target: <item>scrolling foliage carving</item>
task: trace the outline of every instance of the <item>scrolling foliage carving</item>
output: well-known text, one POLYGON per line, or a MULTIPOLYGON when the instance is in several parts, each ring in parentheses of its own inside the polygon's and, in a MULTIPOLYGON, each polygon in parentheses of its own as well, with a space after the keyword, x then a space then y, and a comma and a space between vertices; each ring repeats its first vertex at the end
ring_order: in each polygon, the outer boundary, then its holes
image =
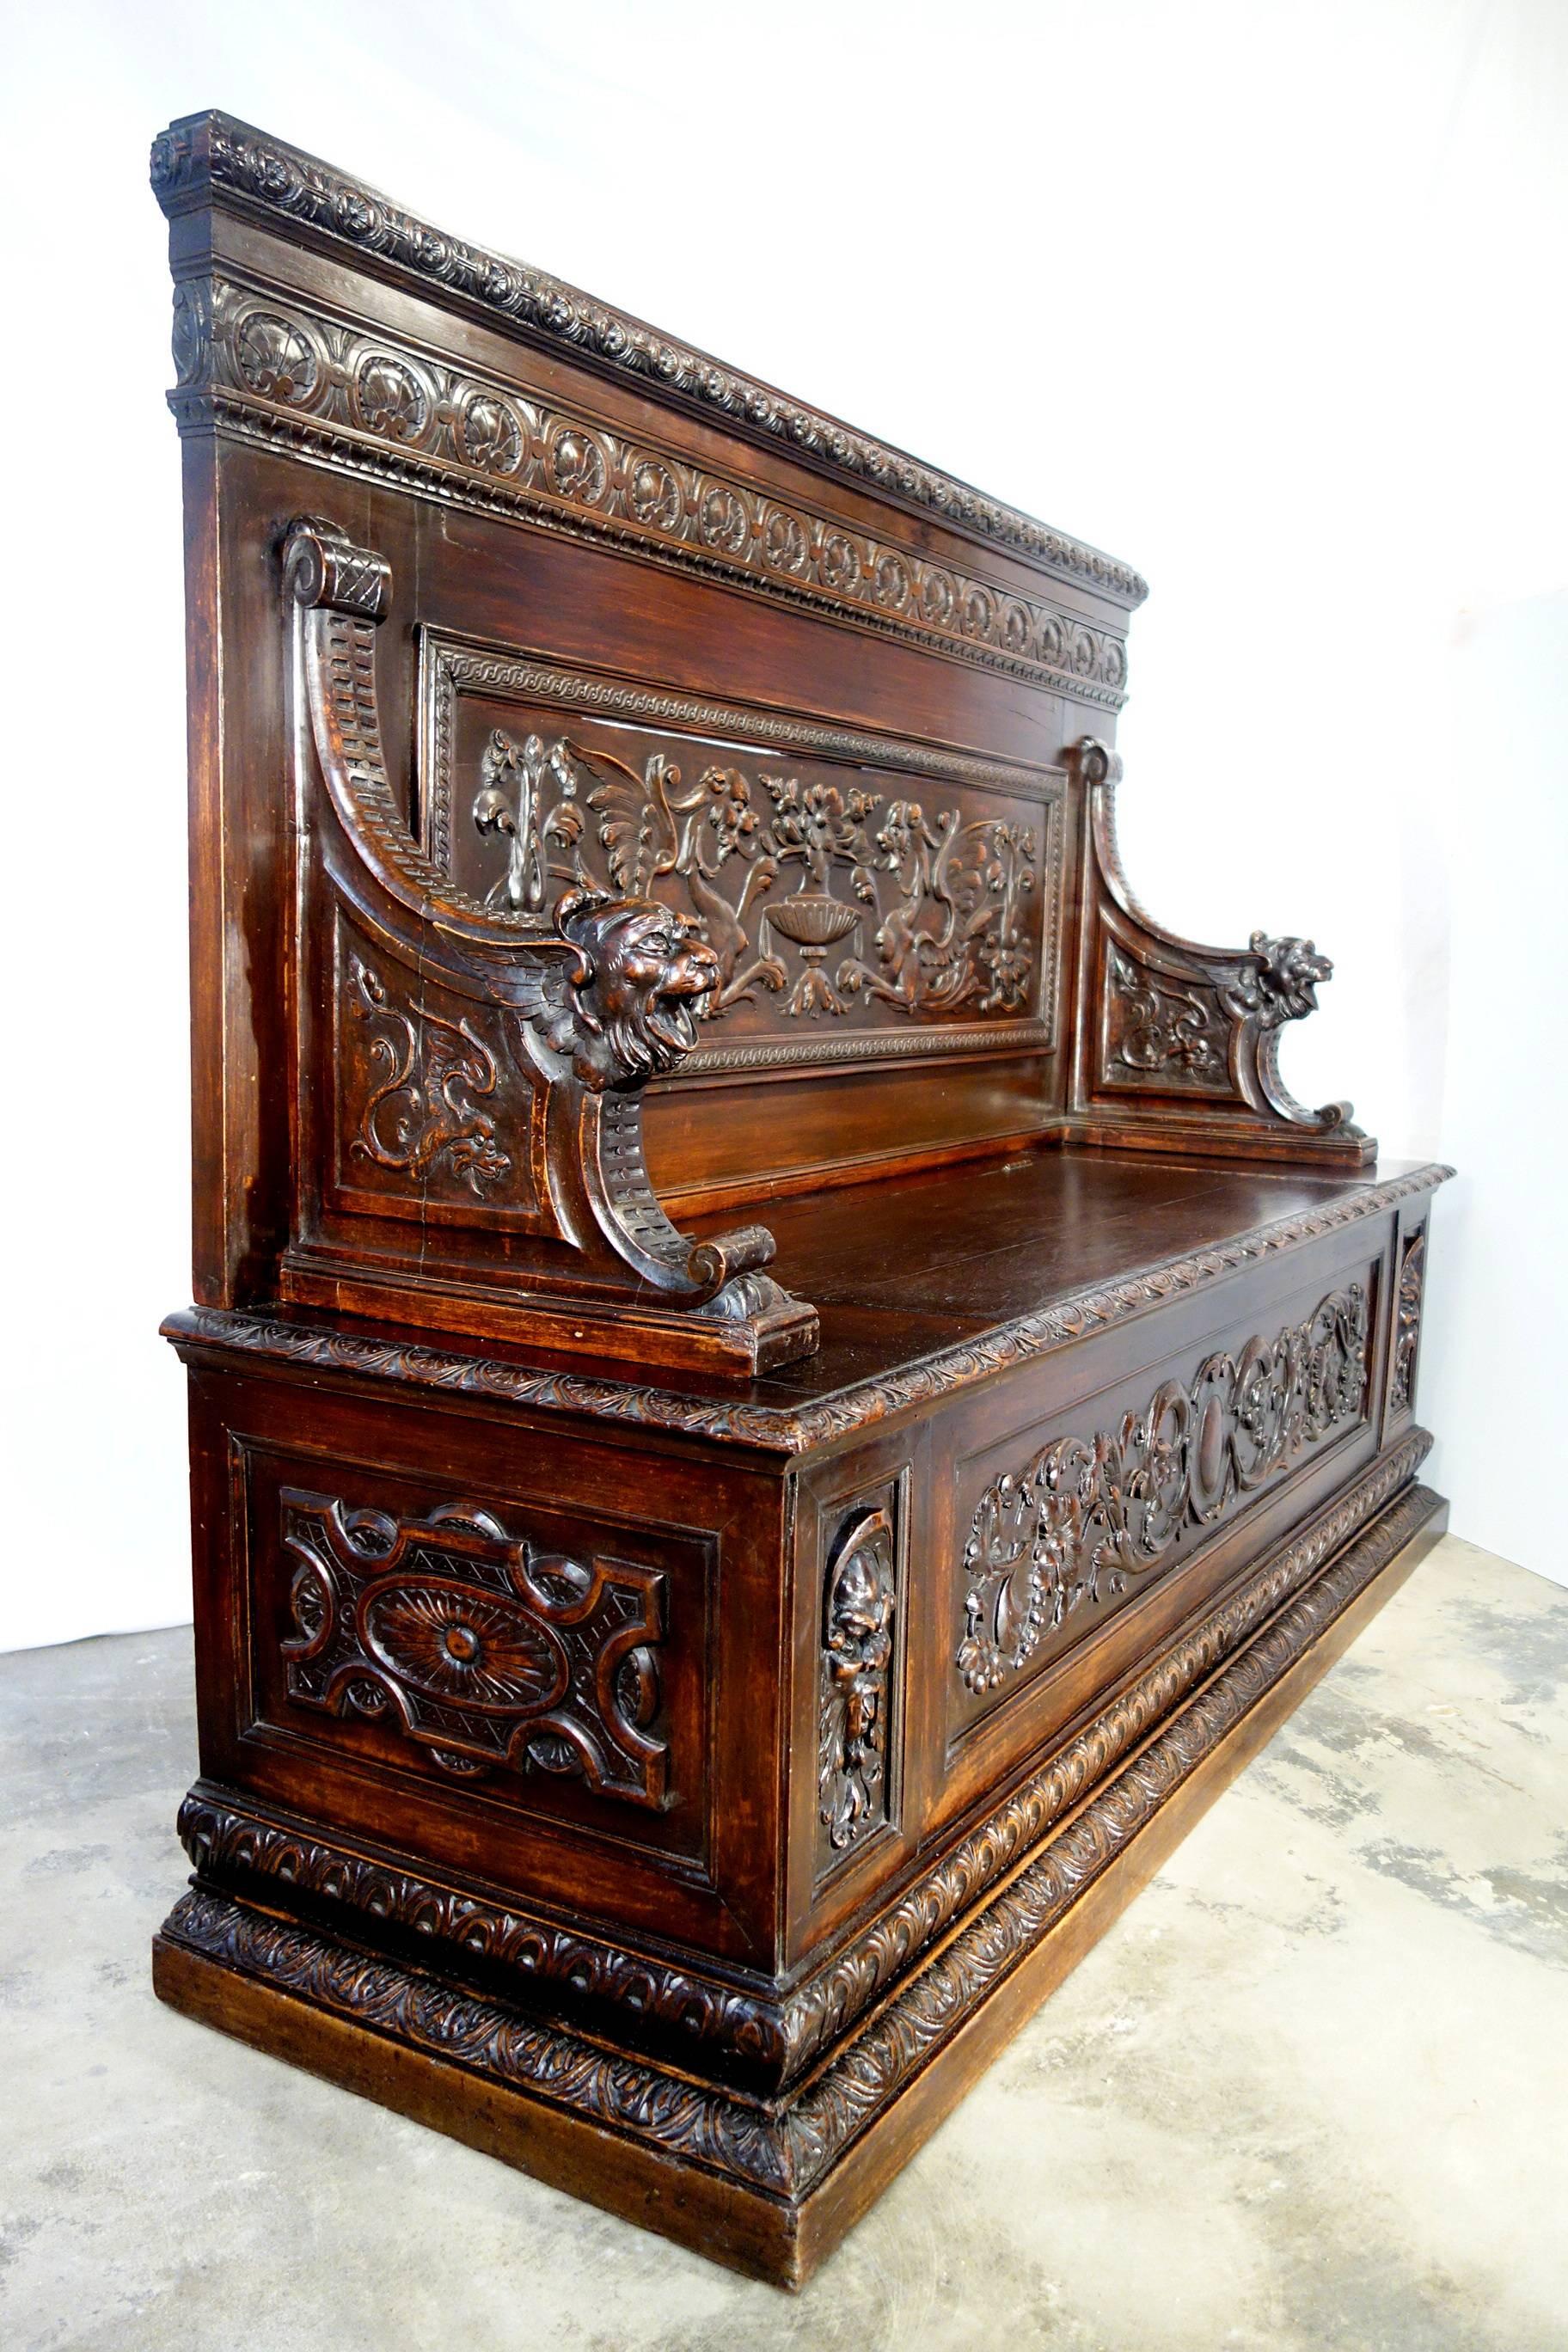
POLYGON ((855 1510, 842 1527, 829 1555, 826 1587, 819 1727, 819 1822, 826 1834, 826 1858, 843 1852, 889 1818, 888 1722, 896 1603, 896 1568, 892 1521, 887 1508, 855 1510))
POLYGON ((1099 940, 1098 1002, 1078 1107, 1096 1131, 1114 1139, 1155 1137, 1162 1126, 1190 1139, 1195 1132, 1220 1150, 1266 1149, 1274 1156, 1317 1156, 1362 1166, 1375 1157, 1375 1147, 1352 1124, 1347 1102, 1309 1109, 1292 1097, 1279 1074, 1279 1045, 1286 1025, 1317 1010, 1317 988, 1332 977, 1332 964, 1310 940, 1254 930, 1245 950, 1201 946, 1155 924, 1135 899, 1121 865, 1115 832, 1115 795, 1122 763, 1108 744, 1086 736, 1078 746, 1078 766, 1089 792, 1087 845, 1099 940), (1188 1097, 1179 1108, 1156 1097, 1188 1097))
POLYGON ((1369 1318, 1364 1289, 1355 1283, 1327 1297, 1303 1323, 1205 1359, 1189 1382, 1169 1381, 1114 1428, 1053 1440, 1019 1474, 1006 1473, 989 1486, 976 1507, 963 1554, 964 1625, 954 1663, 964 1685, 976 1696, 997 1687, 1023 1668, 1047 1635, 1076 1611, 1098 1609, 1164 1562, 1188 1527, 1215 1527, 1294 1455, 1337 1427, 1347 1427, 1364 1416, 1369 1318))
POLYGON ((656 1649, 664 1633, 664 1576, 619 1560, 582 1563, 511 1538, 489 1512, 466 1505, 447 1506, 418 1520, 351 1507, 331 1497, 286 1488, 281 1502, 284 1545, 295 1561, 289 1601, 295 1633, 283 1645, 289 1696, 299 1704, 383 1724, 417 1743, 446 1773, 471 1780, 500 1768, 578 1775, 596 1792, 657 1807, 666 1799, 668 1748, 653 1731, 660 1704, 656 1649))
POLYGON ((891 799, 858 786, 709 761, 688 780, 665 752, 649 753, 640 773, 600 747, 531 734, 521 743, 498 729, 486 747, 472 818, 479 833, 505 839, 507 866, 490 887, 489 904, 511 914, 537 912, 554 884, 640 898, 674 877, 718 961, 718 979, 704 1011, 710 1021, 767 992, 787 1019, 849 1014, 857 1000, 884 1003, 902 1016, 1016 1015, 1029 1011, 1038 960, 1037 930, 1025 905, 1037 886, 1040 845, 1030 825, 994 816, 965 823, 959 808, 891 799))
POLYGON ((405 1007, 394 1000, 381 976, 358 957, 350 957, 347 993, 352 1012, 369 1026, 369 1056, 374 1078, 350 1147, 350 1155, 419 1180, 441 1171, 482 1198, 512 1170, 512 1159, 496 1141, 495 1119, 479 1103, 497 1091, 496 1057, 466 1018, 455 1024, 437 1017, 422 1005, 405 1007))

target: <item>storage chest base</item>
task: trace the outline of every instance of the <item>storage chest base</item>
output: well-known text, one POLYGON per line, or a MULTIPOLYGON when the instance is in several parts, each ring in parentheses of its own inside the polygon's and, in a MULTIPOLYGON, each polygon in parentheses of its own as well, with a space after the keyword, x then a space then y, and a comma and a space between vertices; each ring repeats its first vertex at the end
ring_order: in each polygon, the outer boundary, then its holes
POLYGON ((1417 1485, 1401 1492, 1041 1842, 905 1973, 795 2089, 774 2101, 749 2101, 605 2047, 197 1880, 153 1941, 154 1989, 171 2006, 740 2270, 789 2289, 802 2286, 1042 2000, 1054 1989, 1429 1549, 1447 1526, 1447 1503, 1417 1485))

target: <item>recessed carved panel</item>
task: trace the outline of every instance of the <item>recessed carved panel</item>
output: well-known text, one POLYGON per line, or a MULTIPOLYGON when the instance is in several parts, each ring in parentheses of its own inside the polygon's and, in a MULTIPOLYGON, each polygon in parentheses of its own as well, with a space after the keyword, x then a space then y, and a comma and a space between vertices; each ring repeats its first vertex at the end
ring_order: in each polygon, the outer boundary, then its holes
POLYGON ((829 1549, 826 1570, 820 1675, 818 1794, 819 1864, 824 1869, 890 1819, 889 1720, 892 1707, 892 1670, 897 1639, 898 1560, 893 1517, 890 1508, 857 1507, 842 1517, 829 1549))
POLYGON ((974 1507, 962 1562, 960 1633, 953 1657, 954 1675, 973 1700, 994 1696, 1172 1562, 1193 1536, 1215 1530, 1293 1460, 1333 1433, 1345 1432, 1365 1421, 1369 1333, 1367 1288, 1358 1282, 1327 1295, 1306 1319, 1204 1357, 1193 1370, 1165 1379, 1135 1408, 1100 1427, 1056 1435, 1019 1469, 993 1478, 974 1507))
POLYGON ((1061 777, 602 679, 441 639, 426 643, 421 833, 426 849, 462 892, 510 919, 542 913, 567 888, 658 897, 697 922, 721 965, 689 1071, 999 1046, 1036 1047, 1053 1039, 1061 849, 1061 777))
POLYGON ((1395 1412, 1406 1412, 1413 1408, 1419 1345, 1424 1289, 1426 1228, 1425 1223, 1405 1237, 1400 1255, 1395 1309, 1395 1320, 1389 1408, 1395 1412))
POLYGON ((534 1214, 540 1200, 533 1161, 537 1148, 533 1087, 519 1066, 518 1047, 500 1009, 460 1000, 431 979, 422 981, 394 957, 376 952, 340 927, 334 972, 335 1151, 336 1191, 351 1204, 354 1194, 373 1194, 379 1203, 400 1198, 453 1221, 479 1221, 495 1211, 534 1214))
POLYGON ((665 1579, 659 1571, 616 1560, 580 1561, 510 1535, 488 1510, 458 1503, 413 1519, 374 1508, 350 1508, 342 1499, 288 1487, 280 1495, 283 1543, 293 1562, 289 1596, 291 1632, 283 1643, 288 1696, 294 1704, 377 1725, 411 1741, 447 1774, 471 1780, 499 1770, 578 1776, 595 1792, 657 1807, 667 1798, 668 1747, 661 1734, 658 1654, 665 1624, 665 1579))

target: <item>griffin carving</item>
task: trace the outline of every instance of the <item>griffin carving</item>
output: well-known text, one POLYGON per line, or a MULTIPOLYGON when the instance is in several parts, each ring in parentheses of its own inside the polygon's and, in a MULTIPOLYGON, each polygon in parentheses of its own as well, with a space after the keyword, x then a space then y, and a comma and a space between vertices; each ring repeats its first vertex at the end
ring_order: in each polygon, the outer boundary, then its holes
POLYGON ((702 1003, 720 984, 720 961, 700 935, 696 920, 644 897, 616 898, 580 888, 567 893, 555 908, 556 927, 577 952, 574 965, 554 961, 528 980, 522 1011, 552 1047, 571 1059, 575 1076, 591 1092, 634 1088, 669 1070, 693 1048, 702 1003))

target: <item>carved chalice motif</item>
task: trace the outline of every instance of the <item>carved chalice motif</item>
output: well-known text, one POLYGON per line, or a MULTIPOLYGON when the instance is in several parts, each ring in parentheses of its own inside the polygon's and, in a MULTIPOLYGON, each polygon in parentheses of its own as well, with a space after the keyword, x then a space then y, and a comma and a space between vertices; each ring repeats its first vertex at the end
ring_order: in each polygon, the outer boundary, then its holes
POLYGON ((778 1009, 788 1019, 844 1016, 874 1001, 906 1017, 953 1013, 971 1004, 983 1014, 1026 1013, 1039 962, 1037 938, 1026 927, 1025 904, 1037 887, 1037 837, 1031 828, 988 816, 967 824, 955 805, 926 812, 918 802, 892 802, 858 785, 710 763, 689 780, 666 753, 650 753, 640 773, 599 747, 531 733, 521 745, 500 730, 490 737, 471 814, 478 832, 507 841, 507 868, 489 887, 489 903, 514 913, 543 912, 557 884, 572 891, 668 904, 662 886, 683 886, 692 924, 717 960, 717 982, 704 993, 699 1017, 710 1020, 765 991, 783 999, 778 1009), (790 893, 771 894, 782 873, 793 866, 799 877, 790 893), (829 951, 844 942, 850 950, 830 973, 829 951))
POLYGON ((763 918, 768 929, 776 930, 799 947, 803 969, 784 1008, 790 1014, 846 1012, 846 1003, 830 983, 822 969, 829 946, 847 936, 860 919, 858 909, 825 894, 802 892, 769 906, 763 918))

